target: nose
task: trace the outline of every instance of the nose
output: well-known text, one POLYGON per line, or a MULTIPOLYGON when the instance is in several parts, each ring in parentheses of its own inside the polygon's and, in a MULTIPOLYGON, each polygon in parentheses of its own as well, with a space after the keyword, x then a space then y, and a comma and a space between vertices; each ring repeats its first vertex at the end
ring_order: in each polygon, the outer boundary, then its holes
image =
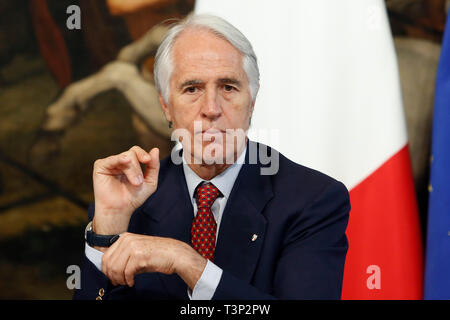
POLYGON ((222 110, 219 97, 217 90, 211 88, 206 90, 206 94, 203 103, 201 111, 203 117, 213 121, 220 117, 222 113, 222 110))

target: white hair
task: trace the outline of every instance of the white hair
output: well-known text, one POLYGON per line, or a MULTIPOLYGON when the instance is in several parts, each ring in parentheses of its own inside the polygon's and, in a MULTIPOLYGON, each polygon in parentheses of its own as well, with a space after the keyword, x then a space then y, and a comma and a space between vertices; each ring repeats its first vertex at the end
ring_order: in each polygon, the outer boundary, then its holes
POLYGON ((257 62, 257 58, 249 41, 240 31, 224 19, 213 15, 205 14, 193 14, 171 27, 159 47, 156 54, 154 68, 154 77, 156 89, 163 97, 165 103, 169 103, 169 87, 170 79, 173 69, 172 49, 174 44, 180 33, 188 28, 201 28, 209 31, 232 44, 243 56, 243 68, 246 73, 249 83, 251 97, 254 102, 259 88, 259 70, 257 62))

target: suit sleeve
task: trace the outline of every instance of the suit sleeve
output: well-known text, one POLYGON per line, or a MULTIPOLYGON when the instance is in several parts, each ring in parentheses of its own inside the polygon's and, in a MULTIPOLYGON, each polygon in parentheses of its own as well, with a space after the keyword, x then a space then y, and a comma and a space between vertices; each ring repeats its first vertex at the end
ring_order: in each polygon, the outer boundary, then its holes
MULTIPOLYGON (((80 288, 75 290, 73 298, 75 300, 93 300, 101 298, 102 299, 132 299, 135 295, 135 290, 126 286, 113 286, 112 284, 103 272, 98 269, 85 255, 83 261, 81 271, 81 281, 80 288)), ((90 222, 93 219, 94 213, 94 204, 91 204, 88 210, 88 218, 90 222)))
POLYGON ((289 222, 289 226, 285 234, 273 278, 271 292, 262 292, 255 287, 241 280, 224 270, 221 279, 212 299, 245 299, 258 300, 281 299, 340 299, 341 295, 344 267, 348 244, 345 232, 347 226, 350 208, 349 196, 346 187, 341 183, 333 181, 309 204, 304 208, 300 210, 293 220, 289 222))

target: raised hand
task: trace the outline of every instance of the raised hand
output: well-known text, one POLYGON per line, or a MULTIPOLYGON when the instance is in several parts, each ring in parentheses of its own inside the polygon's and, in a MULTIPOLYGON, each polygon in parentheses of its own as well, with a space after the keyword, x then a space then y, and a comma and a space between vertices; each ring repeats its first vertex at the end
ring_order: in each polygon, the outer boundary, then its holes
POLYGON ((98 234, 117 234, 127 231, 130 218, 135 209, 139 207, 157 188, 159 168, 159 149, 154 148, 148 153, 138 146, 134 146, 127 151, 120 154, 97 160, 94 164, 93 177, 95 204, 95 213, 93 223, 94 232, 98 234), (141 163, 146 165, 144 173, 141 168, 141 163))

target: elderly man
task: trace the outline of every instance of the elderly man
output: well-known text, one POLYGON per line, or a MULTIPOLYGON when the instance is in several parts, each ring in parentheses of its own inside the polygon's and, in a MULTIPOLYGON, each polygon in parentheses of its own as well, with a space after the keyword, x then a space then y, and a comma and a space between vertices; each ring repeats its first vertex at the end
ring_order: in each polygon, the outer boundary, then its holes
POLYGON ((75 291, 75 298, 88 299, 340 299, 344 264, 348 245, 345 233, 350 207, 348 193, 344 185, 325 175, 292 162, 272 149, 248 140, 245 134, 249 127, 259 85, 259 74, 256 57, 248 40, 235 28, 223 19, 208 15, 193 15, 171 28, 158 50, 155 65, 155 80, 164 113, 182 145, 182 150, 175 151, 160 163, 158 149, 154 148, 149 153, 136 146, 126 152, 95 161, 93 175, 95 203, 89 210, 90 222, 86 229, 86 257, 82 271, 81 289, 75 291), (266 171, 268 160, 276 162, 275 170, 266 171))

